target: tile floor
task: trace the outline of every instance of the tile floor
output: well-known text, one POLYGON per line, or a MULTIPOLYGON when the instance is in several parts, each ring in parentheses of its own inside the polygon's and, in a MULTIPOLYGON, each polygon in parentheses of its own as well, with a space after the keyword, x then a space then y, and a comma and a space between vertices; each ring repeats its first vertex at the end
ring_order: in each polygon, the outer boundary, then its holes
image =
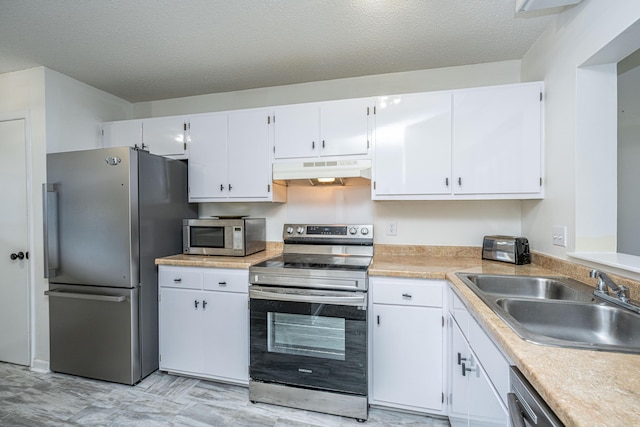
POLYGON ((137 385, 132 387, 59 374, 42 374, 33 372, 25 367, 0 362, 0 426, 177 426, 262 426, 285 427, 318 426, 361 426, 368 427, 395 426, 448 427, 449 423, 443 419, 371 408, 367 422, 362 424, 352 419, 264 404, 253 404, 249 402, 247 388, 155 372, 137 385))

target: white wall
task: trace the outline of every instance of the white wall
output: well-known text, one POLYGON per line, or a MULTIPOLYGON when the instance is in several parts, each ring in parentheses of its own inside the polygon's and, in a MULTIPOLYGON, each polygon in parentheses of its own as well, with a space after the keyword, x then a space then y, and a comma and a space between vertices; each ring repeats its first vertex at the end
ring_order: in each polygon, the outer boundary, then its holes
POLYGON ((640 179, 640 65, 619 75, 618 82, 618 193, 627 197, 618 197, 618 252, 640 256, 640 197, 638 193, 638 186, 640 179))
POLYGON ((520 61, 513 60, 500 62, 397 73, 384 74, 263 88, 215 94, 210 94, 165 100, 136 103, 133 109, 134 118, 141 118, 200 113, 237 109, 351 98, 462 88, 520 82, 520 61))
POLYGON ((545 80, 546 164, 545 199, 541 202, 523 202, 523 234, 530 238, 533 249, 560 257, 566 257, 567 252, 599 248, 610 251, 615 245, 615 224, 611 224, 611 194, 616 192, 615 175, 615 144, 615 117, 611 134, 611 98, 603 90, 581 91, 578 87, 589 88, 593 80, 610 86, 611 67, 585 68, 618 61, 635 49, 628 50, 631 42, 640 47, 636 34, 623 34, 633 24, 640 18, 640 2, 624 1, 586 1, 559 14, 554 25, 549 28, 524 57, 522 61, 522 80, 545 80), (567 225, 569 231, 567 248, 552 246, 551 229, 553 225, 567 225), (611 42, 623 33, 619 43, 611 42), (597 111, 598 105, 604 109, 597 111))
MULTIPOLYGON (((206 203, 200 205, 200 216, 241 214, 267 218, 267 240, 281 241, 283 224, 289 222, 318 222, 323 223, 360 222, 373 223, 376 230, 375 243, 399 244, 480 246, 484 235, 493 234, 521 234, 521 201, 422 202, 372 202, 369 187, 317 188, 291 186, 288 190, 288 202, 283 204, 243 203, 206 203), (397 221, 397 236, 386 236, 386 221, 397 221)), ((370 76, 257 89, 134 104, 134 116, 138 118, 195 113, 347 98, 471 87, 519 82, 520 70, 519 60, 370 76)))
POLYGON ((103 121, 110 121, 128 119, 132 117, 132 104, 120 98, 94 88, 50 69, 45 69, 45 107, 46 111, 47 153, 102 147, 101 126, 103 121))

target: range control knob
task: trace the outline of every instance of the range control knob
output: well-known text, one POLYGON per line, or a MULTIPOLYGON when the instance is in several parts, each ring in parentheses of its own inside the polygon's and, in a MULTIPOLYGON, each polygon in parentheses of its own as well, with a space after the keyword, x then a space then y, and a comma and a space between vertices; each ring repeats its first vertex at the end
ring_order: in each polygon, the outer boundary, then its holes
POLYGON ((356 227, 352 227, 349 229, 349 233, 352 235, 355 235, 357 233, 357 229, 356 227))
POLYGON ((301 226, 297 227, 297 233, 300 234, 304 234, 305 230, 305 228, 301 226))
POLYGON ((368 235, 369 232, 368 228, 364 227, 361 230, 361 234, 364 235, 368 235))
POLYGON ((286 229, 286 233, 288 234, 292 234, 294 231, 293 227, 287 227, 286 229))

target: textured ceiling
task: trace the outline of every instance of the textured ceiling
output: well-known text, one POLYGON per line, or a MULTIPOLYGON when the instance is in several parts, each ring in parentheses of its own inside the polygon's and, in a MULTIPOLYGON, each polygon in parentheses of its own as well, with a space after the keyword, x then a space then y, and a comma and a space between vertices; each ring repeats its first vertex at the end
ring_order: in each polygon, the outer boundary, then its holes
POLYGON ((515 14, 514 0, 153 0, 0 0, 0 74, 43 65, 110 93, 134 102, 367 75, 516 59, 520 59, 552 20, 550 12, 515 14))

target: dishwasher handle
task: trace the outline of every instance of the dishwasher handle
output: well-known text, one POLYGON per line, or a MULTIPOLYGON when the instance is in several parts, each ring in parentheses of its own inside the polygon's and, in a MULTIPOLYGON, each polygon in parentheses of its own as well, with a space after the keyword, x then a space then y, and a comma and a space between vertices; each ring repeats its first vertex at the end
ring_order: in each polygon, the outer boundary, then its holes
POLYGON ((123 295, 110 296, 110 295, 89 294, 79 293, 66 292, 53 290, 49 290, 44 292, 44 294, 50 297, 66 298, 73 299, 81 299, 98 301, 105 302, 110 302, 119 303, 125 301, 127 297, 123 295))
POLYGON ((513 393, 507 393, 508 404, 509 416, 511 423, 512 427, 526 427, 523 410, 521 407, 516 395, 513 393))

